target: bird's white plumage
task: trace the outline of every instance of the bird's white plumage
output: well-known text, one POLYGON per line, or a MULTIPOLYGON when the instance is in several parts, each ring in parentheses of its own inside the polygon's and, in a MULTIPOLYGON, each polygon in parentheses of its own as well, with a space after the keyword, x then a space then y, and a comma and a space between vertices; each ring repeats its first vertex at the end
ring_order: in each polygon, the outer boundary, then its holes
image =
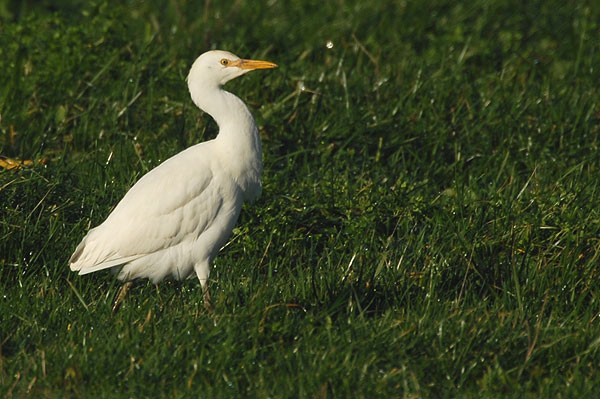
POLYGON ((115 267, 120 267, 118 278, 124 280, 147 278, 157 282, 169 276, 180 279, 196 274, 205 289, 209 274, 209 266, 220 248, 227 240, 237 220, 243 201, 254 201, 261 192, 262 156, 260 138, 252 115, 240 99, 220 87, 226 82, 253 69, 274 68, 275 64, 264 61, 244 60, 228 52, 216 50, 202 54, 193 64, 187 79, 191 96, 195 104, 213 117, 219 126, 219 133, 215 139, 195 145, 172 157, 142 177, 128 192, 102 224, 90 230, 76 249, 70 260, 71 270, 84 274, 115 267))

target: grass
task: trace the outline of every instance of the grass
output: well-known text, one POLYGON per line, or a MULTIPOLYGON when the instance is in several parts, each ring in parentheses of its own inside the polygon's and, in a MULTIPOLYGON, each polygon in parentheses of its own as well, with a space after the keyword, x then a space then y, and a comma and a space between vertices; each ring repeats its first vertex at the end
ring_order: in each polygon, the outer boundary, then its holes
POLYGON ((600 393, 600 187, 599 2, 485 0, 474 2, 326 1, 194 2, 183 1, 41 2, 1 0, 0 11, 0 155, 34 162, 33 166, 0 171, 0 390, 2 397, 254 397, 258 398, 407 397, 552 397, 594 397, 600 393), (263 195, 256 205, 245 206, 237 228, 215 262, 211 283, 215 313, 207 315, 202 306, 202 293, 196 281, 136 284, 118 313, 111 314, 112 300, 119 286, 109 272, 79 277, 68 270, 67 259, 87 230, 102 221, 125 192, 142 174, 191 144, 214 137, 218 128, 190 101, 184 79, 195 56, 213 47, 231 50, 241 56, 267 59, 279 63, 280 70, 257 72, 227 85, 250 105, 260 126, 264 149, 263 195))

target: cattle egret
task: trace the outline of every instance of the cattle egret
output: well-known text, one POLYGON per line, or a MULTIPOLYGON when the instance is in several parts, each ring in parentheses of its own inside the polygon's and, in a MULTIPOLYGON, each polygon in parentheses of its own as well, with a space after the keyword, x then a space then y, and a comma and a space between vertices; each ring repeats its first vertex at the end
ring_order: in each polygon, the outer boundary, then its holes
POLYGON ((70 268, 82 275, 105 269, 116 269, 120 280, 129 281, 139 278, 147 278, 156 283, 170 276, 181 279, 197 276, 204 292, 205 306, 210 307, 208 284, 211 263, 230 235, 239 215, 243 201, 255 201, 261 192, 262 157, 261 142, 256 124, 246 105, 236 96, 222 89, 222 85, 252 70, 276 68, 277 64, 266 61, 241 59, 230 52, 217 50, 204 53, 195 60, 186 79, 192 100, 201 109, 210 114, 219 126, 219 133, 215 139, 197 144, 173 156, 145 175, 129 190, 103 223, 89 231, 70 258, 70 268))

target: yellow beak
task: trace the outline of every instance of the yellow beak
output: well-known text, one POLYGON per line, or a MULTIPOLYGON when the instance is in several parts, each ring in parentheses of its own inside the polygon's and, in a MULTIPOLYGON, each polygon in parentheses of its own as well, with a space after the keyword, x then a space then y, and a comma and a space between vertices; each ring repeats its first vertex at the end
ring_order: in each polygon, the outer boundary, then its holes
POLYGON ((268 61, 240 59, 233 62, 229 65, 238 67, 242 69, 250 70, 263 69, 267 69, 276 68, 279 66, 276 64, 268 61))

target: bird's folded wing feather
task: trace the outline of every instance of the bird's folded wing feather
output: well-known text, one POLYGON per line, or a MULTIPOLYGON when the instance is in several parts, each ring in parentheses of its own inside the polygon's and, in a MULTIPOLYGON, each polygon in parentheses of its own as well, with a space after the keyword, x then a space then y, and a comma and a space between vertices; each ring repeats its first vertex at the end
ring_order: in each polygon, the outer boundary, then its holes
POLYGON ((104 223, 90 231, 79 245, 70 261, 72 270, 79 270, 80 274, 84 274, 118 265, 198 237, 208 227, 215 218, 222 202, 221 192, 209 165, 190 158, 189 151, 184 151, 165 162, 141 178, 122 199, 104 223))

